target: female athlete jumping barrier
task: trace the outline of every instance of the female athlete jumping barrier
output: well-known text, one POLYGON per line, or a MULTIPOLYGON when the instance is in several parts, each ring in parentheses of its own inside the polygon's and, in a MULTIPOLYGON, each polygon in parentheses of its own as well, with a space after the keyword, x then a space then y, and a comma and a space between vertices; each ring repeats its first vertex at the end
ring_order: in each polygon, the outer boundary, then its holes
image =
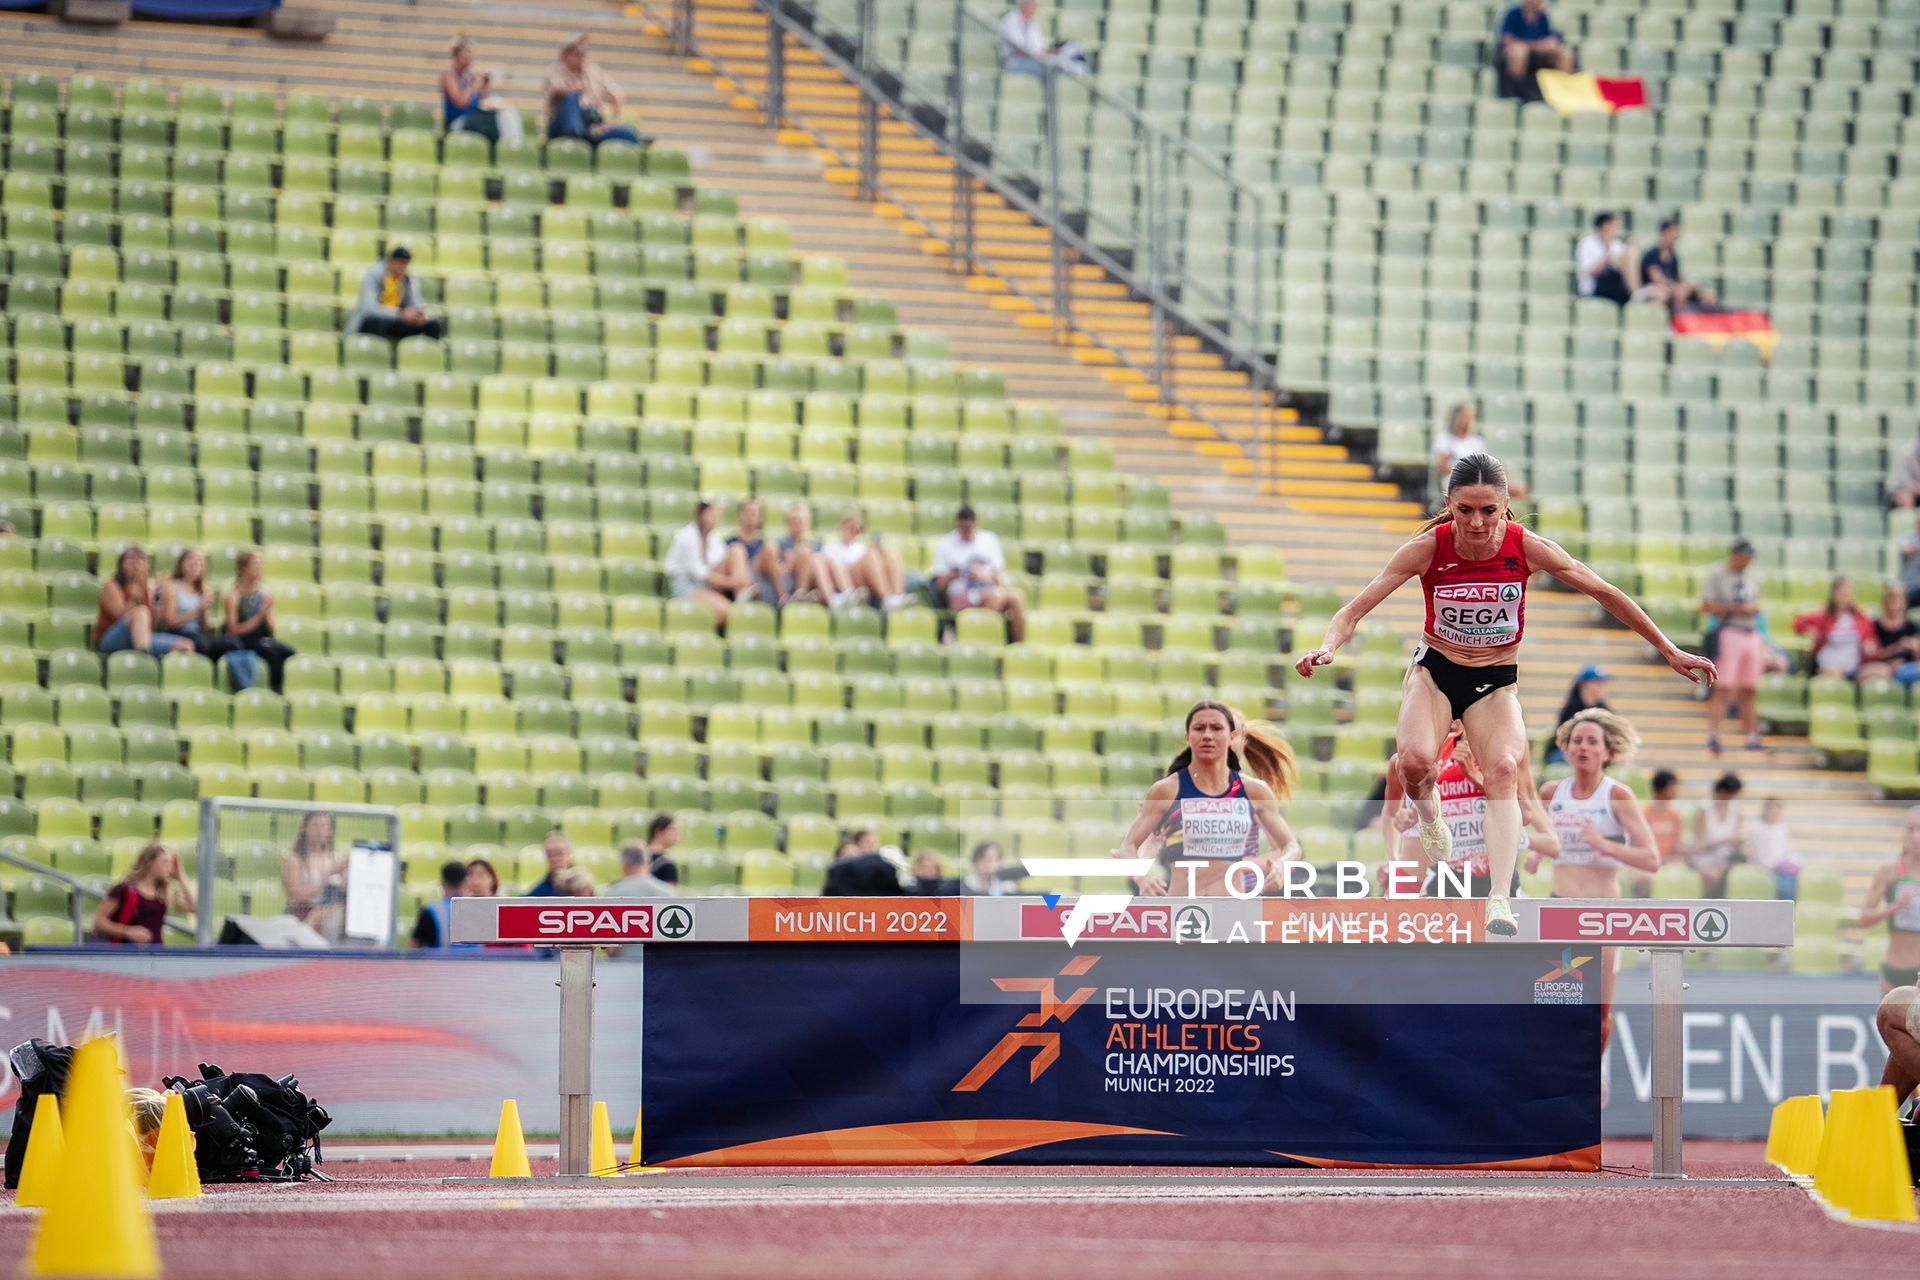
MULTIPOLYGON (((1468 886, 1468 896, 1484 898, 1492 894, 1484 826, 1487 803, 1484 782, 1459 723, 1455 722, 1441 750, 1436 786, 1440 799, 1441 819, 1449 831, 1449 863, 1468 886)), ((1404 791, 1396 758, 1389 760, 1382 816, 1382 830, 1390 859, 1426 862, 1426 848, 1411 831, 1418 822, 1418 812, 1404 791)), ((1520 833, 1520 850, 1558 853, 1559 840, 1534 792, 1529 758, 1523 756, 1519 796, 1527 828, 1520 833)), ((1420 891, 1426 897, 1442 896, 1443 883, 1437 865, 1431 865, 1420 891)))
MULTIPOLYGON (((1219 702, 1204 699, 1190 710, 1186 719, 1187 748, 1176 757, 1165 776, 1148 789, 1140 813, 1114 857, 1136 858, 1142 846, 1158 836, 1169 861, 1203 861, 1207 867, 1195 873, 1193 896, 1226 896, 1228 878, 1243 861, 1256 867, 1257 877, 1240 872, 1238 886, 1264 885, 1279 862, 1300 857, 1300 847, 1283 818, 1274 789, 1257 777, 1244 774, 1241 756, 1233 747, 1234 711, 1219 702), (1259 834, 1264 829, 1273 852, 1260 857, 1259 834)), ((1151 873, 1134 880, 1142 896, 1165 896, 1173 889, 1151 873)), ((1175 868, 1173 887, 1184 887, 1186 882, 1175 868)))
POLYGON ((1908 809, 1900 857, 1877 873, 1869 889, 1859 924, 1866 929, 1884 921, 1888 929, 1888 947, 1881 966, 1882 997, 1895 988, 1920 984, 1920 804, 1908 809))
POLYGON ((1519 852, 1520 809, 1516 790, 1528 744, 1515 685, 1528 579, 1540 570, 1587 595, 1653 646, 1675 671, 1694 681, 1715 679, 1714 664, 1673 644, 1634 601, 1550 540, 1528 532, 1512 518, 1505 469, 1490 455, 1474 453, 1457 461, 1448 486, 1447 508, 1400 548, 1373 581, 1333 616, 1322 645, 1299 658, 1295 669, 1303 678, 1329 663, 1367 615, 1407 580, 1420 577, 1426 602, 1424 633, 1405 680, 1396 740, 1403 786, 1420 813, 1419 836, 1434 861, 1446 860, 1448 836, 1435 787, 1440 749, 1450 721, 1461 719, 1481 769, 1488 800, 1485 826, 1489 871, 1496 894, 1488 894, 1485 914, 1488 933, 1505 936, 1518 933, 1507 893, 1519 852))

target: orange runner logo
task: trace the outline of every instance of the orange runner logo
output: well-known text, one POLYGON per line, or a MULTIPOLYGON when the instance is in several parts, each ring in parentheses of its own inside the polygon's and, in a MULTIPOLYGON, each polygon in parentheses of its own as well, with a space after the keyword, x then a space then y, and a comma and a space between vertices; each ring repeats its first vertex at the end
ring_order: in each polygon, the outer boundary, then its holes
MULTIPOLYGON (((976 1091, 1025 1047, 1035 1050, 1029 1066, 1029 1081, 1037 1081, 1057 1060, 1060 1054, 1059 1031, 1039 1030, 1055 1019, 1063 1025, 1099 989, 1093 986, 1079 987, 1063 1000, 1057 995, 1055 976, 996 978, 992 982, 1004 992, 1035 992, 1040 1007, 1022 1017, 1016 1025, 1018 1029, 1007 1032, 951 1090, 957 1092, 976 1091)), ((1075 978, 1085 975, 1099 960, 1098 955, 1073 955, 1056 977, 1075 978)))

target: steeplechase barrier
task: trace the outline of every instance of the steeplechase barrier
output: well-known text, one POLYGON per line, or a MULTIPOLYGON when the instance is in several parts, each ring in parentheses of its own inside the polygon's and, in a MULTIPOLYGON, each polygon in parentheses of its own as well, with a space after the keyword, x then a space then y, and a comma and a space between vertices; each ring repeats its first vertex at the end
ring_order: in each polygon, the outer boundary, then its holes
POLYGON ((1682 1177, 1684 953, 1691 950, 1791 947, 1794 904, 1782 901, 1516 900, 1517 937, 1486 938, 1478 901, 1395 898, 1142 899, 1093 917, 1072 946, 1062 936, 1072 899, 1008 898, 454 899, 454 941, 549 946, 560 952, 558 1066, 562 1176, 588 1173, 595 949, 642 949, 641 1076, 645 1164, 728 1165, 1021 1162, 1597 1169, 1599 1162, 1602 983, 1612 947, 1650 953, 1654 1177, 1682 1177))

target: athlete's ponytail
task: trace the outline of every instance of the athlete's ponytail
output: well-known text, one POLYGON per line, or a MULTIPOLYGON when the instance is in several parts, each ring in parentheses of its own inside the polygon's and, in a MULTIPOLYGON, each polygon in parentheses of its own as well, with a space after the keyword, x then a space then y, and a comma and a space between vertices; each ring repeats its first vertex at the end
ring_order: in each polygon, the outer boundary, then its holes
POLYGON ((1294 790, 1297 774, 1294 752, 1288 742, 1265 724, 1248 721, 1246 725, 1245 770, 1268 785, 1284 805, 1294 790))
MULTIPOLYGON (((1482 452, 1463 456, 1457 459, 1443 487, 1443 509, 1430 517, 1421 526, 1419 532, 1427 532, 1441 525, 1452 522, 1454 517, 1446 498, 1459 487, 1470 485, 1488 485, 1504 493, 1509 492, 1509 481, 1505 466, 1490 454, 1482 452)), ((1515 518, 1509 502, 1505 511, 1505 518, 1511 522, 1515 518)))

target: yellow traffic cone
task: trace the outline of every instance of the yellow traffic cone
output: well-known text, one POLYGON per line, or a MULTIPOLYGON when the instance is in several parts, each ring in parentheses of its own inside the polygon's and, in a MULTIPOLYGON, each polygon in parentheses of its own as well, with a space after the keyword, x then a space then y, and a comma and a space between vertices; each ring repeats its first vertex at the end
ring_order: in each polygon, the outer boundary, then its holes
POLYGON ((1772 1109, 1764 1156, 1765 1162, 1786 1171, 1785 1157, 1788 1144, 1788 1135, 1793 1109, 1798 1099, 1785 1099, 1772 1109))
POLYGON ((1916 1212, 1911 1170, 1899 1125, 1897 1103, 1891 1086, 1879 1086, 1865 1090, 1858 1106, 1859 1146, 1853 1162, 1859 1174, 1849 1211, 1855 1219, 1912 1223, 1920 1219, 1916 1212))
POLYGON ((589 1172, 594 1176, 605 1177, 614 1176, 621 1172, 613 1141, 608 1108, 606 1102, 598 1101, 594 1103, 591 1120, 589 1172))
POLYGON ((643 1161, 642 1152, 642 1139, 644 1115, 644 1105, 637 1109, 627 1172, 655 1172, 660 1171, 659 1167, 646 1165, 643 1161))
POLYGON ((194 1138, 188 1124, 182 1095, 170 1092, 167 1097, 148 1184, 148 1196, 153 1199, 194 1198, 203 1194, 195 1157, 194 1138))
POLYGON ((516 1100, 508 1099, 503 1101, 498 1130, 488 1177, 499 1178, 532 1176, 516 1100))
POLYGON ((94 1039, 75 1050, 64 1102, 64 1154, 52 1197, 42 1217, 27 1271, 28 1275, 109 1277, 113 1280, 142 1280, 162 1274, 154 1230, 127 1161, 144 1164, 130 1149, 126 1102, 112 1043, 94 1039))
POLYGON ((64 1140, 57 1097, 43 1093, 36 1101, 34 1115, 16 1198, 16 1204, 29 1207, 45 1207, 49 1202, 56 1184, 64 1147, 64 1140))
POLYGON ((1788 1172, 1803 1180, 1812 1178, 1816 1168, 1825 1127, 1825 1115, 1819 1096, 1809 1094, 1794 1100, 1797 1104, 1787 1146, 1786 1156, 1788 1172))
POLYGON ((1830 1206, 1839 1207, 1836 1197, 1842 1176, 1843 1159, 1840 1153, 1841 1134, 1851 1114, 1851 1090, 1835 1090, 1830 1095, 1820 1148, 1817 1156, 1812 1185, 1815 1195, 1830 1206))

